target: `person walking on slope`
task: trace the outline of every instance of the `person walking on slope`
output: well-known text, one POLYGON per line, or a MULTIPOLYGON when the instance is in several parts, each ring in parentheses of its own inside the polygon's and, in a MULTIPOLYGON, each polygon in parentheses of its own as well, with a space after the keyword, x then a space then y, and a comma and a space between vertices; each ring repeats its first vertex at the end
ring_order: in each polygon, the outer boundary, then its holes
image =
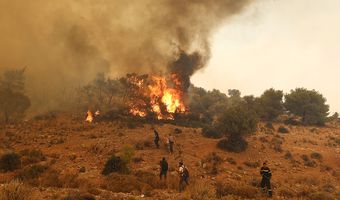
POLYGON ((267 195, 270 197, 272 197, 272 193, 270 181, 271 177, 272 176, 271 171, 267 165, 267 164, 266 160, 263 164, 263 166, 261 168, 260 173, 262 177, 261 184, 262 191, 265 192, 267 188, 267 195))
POLYGON ((169 150, 169 153, 172 154, 173 152, 174 138, 170 133, 167 139, 167 142, 169 150))
POLYGON ((179 192, 180 192, 184 191, 187 185, 189 185, 188 178, 189 180, 189 172, 187 168, 184 164, 183 161, 180 161, 179 163, 179 167, 178 172, 180 177, 178 178, 180 178, 179 183, 179 192))
POLYGON ((157 148, 159 148, 159 140, 160 140, 158 132, 157 133, 156 129, 154 129, 154 142, 157 148))
POLYGON ((168 168, 168 164, 165 158, 164 159, 164 156, 160 162, 160 177, 161 181, 163 176, 164 176, 165 181, 167 177, 168 168))

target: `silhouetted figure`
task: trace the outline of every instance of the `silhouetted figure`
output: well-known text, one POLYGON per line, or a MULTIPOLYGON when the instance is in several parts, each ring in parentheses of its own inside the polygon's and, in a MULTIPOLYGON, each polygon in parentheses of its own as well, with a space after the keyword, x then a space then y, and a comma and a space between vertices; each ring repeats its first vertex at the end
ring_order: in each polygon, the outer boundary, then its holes
POLYGON ((168 164, 165 158, 163 157, 161 161, 160 162, 160 179, 162 179, 163 175, 165 180, 167 177, 168 168, 168 164))
POLYGON ((187 185, 189 185, 189 181, 188 183, 189 177, 189 172, 187 168, 184 164, 183 161, 180 161, 179 163, 179 167, 178 172, 180 177, 178 178, 180 178, 179 183, 179 192, 180 192, 184 191, 187 185))
POLYGON ((272 174, 271 175, 271 170, 267 166, 267 162, 264 162, 262 168, 261 166, 260 174, 262 175, 261 186, 263 192, 266 192, 266 188, 267 190, 267 194, 270 198, 272 195, 272 193, 270 181, 272 174))
POLYGON ((174 138, 170 133, 168 139, 167 137, 167 142, 169 150, 169 153, 172 154, 173 153, 174 139, 174 138))
POLYGON ((156 129, 154 129, 154 142, 157 148, 159 148, 159 140, 160 140, 158 132, 157 133, 156 129))

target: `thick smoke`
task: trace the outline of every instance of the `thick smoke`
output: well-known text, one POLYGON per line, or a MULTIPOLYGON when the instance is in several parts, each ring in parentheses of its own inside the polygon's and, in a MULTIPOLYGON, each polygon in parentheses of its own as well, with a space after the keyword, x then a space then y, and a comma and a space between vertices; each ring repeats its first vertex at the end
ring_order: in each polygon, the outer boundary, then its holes
POLYGON ((57 105, 62 98, 67 98, 66 91, 86 83, 95 77, 98 72, 104 72, 113 76, 117 76, 132 72, 141 73, 164 73, 168 71, 181 72, 182 79, 188 84, 190 76, 198 69, 203 67, 210 56, 209 37, 216 27, 233 15, 238 13, 249 4, 251 0, 122 0, 49 0, 32 0, 28 1, 16 0, 0 0, 0 71, 9 68, 18 68, 26 66, 28 90, 35 107, 57 105))

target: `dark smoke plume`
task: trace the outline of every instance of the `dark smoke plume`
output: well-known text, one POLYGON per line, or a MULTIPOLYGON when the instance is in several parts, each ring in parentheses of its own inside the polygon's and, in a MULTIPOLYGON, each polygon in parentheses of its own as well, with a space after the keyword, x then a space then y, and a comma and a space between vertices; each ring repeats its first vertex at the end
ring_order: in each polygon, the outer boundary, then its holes
POLYGON ((5 69, 22 67, 27 66, 27 80, 29 94, 35 107, 44 107, 55 106, 64 98, 68 98, 65 92, 92 80, 98 72, 103 72, 113 76, 118 76, 133 72, 140 73, 154 73, 179 72, 186 84, 190 83, 189 77, 197 70, 203 67, 210 56, 209 39, 212 32, 223 22, 233 15, 238 13, 249 4, 252 0, 95 0, 48 0, 32 0, 28 1, 18 0, 0 0, 0 72, 5 69))

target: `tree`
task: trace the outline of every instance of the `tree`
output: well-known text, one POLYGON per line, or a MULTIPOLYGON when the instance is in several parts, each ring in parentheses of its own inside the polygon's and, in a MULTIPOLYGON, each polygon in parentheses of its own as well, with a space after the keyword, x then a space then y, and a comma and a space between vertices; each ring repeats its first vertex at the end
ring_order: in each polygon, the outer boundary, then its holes
POLYGON ((302 117, 302 123, 309 125, 324 125, 325 122, 328 115, 329 105, 326 105, 326 99, 318 92, 314 90, 308 90, 304 88, 298 88, 294 90, 291 90, 290 94, 285 94, 285 101, 284 105, 288 111, 298 116, 302 117))
POLYGON ((236 105, 242 102, 241 93, 239 90, 235 89, 229 89, 228 92, 230 104, 232 106, 236 105))
POLYGON ((259 113, 261 118, 265 120, 271 121, 275 119, 281 114, 282 114, 284 109, 283 104, 283 91, 279 90, 276 90, 272 88, 265 91, 264 92, 259 99, 260 113, 259 113))
POLYGON ((26 110, 30 107, 30 100, 25 94, 24 73, 25 69, 20 70, 11 70, 4 73, 3 77, 0 81, 0 112, 2 113, 2 117, 6 123, 17 120, 22 119, 26 110))
POLYGON ((220 141, 221 142, 217 145, 221 148, 230 151, 236 152, 240 152, 246 149, 247 143, 243 137, 248 134, 254 133, 256 130, 258 122, 258 118, 255 112, 252 110, 247 109, 247 107, 243 105, 239 105, 235 106, 229 108, 222 116, 219 120, 218 126, 218 130, 220 130, 229 137, 228 139, 220 141))

